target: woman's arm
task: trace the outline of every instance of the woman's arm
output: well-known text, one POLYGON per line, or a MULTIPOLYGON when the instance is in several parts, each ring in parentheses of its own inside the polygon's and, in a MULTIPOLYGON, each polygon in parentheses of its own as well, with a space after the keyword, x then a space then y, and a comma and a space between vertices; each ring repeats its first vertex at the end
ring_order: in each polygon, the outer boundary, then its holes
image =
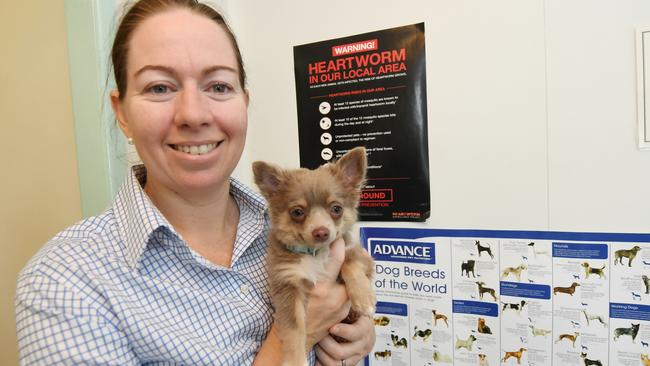
POLYGON ((97 304, 89 300, 87 295, 55 280, 51 276, 28 273, 23 273, 18 280, 16 299, 16 310, 17 334, 21 365, 44 364, 93 364, 99 361, 106 365, 135 365, 139 364, 126 336, 116 325, 108 321, 103 315, 108 312, 99 308, 97 304))
POLYGON ((278 334, 276 326, 274 322, 268 334, 266 339, 259 350, 253 362, 253 366, 261 366, 282 365, 282 343, 278 334))

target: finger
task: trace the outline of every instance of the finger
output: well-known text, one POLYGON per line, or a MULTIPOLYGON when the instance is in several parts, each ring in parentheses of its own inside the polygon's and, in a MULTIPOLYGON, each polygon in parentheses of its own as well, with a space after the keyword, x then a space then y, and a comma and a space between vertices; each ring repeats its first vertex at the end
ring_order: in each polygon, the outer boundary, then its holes
POLYGON ((348 340, 350 345, 354 345, 355 349, 354 354, 363 355, 371 351, 375 343, 376 339, 374 325, 371 319, 367 317, 361 317, 353 324, 340 323, 334 326, 330 329, 330 333, 337 336, 348 340))
POLYGON ((329 278, 333 280, 337 279, 340 271, 340 269, 345 257, 345 245, 344 241, 342 237, 338 237, 330 246, 330 251, 328 261, 326 266, 325 271, 329 278))
POLYGON ((355 326, 351 324, 339 323, 334 326, 330 329, 330 333, 337 336, 352 342, 356 341, 362 338, 363 336, 362 332, 363 328, 355 326))
POLYGON ((361 352, 359 345, 351 343, 338 343, 333 337, 329 335, 322 340, 318 345, 324 357, 327 361, 323 362, 324 365, 333 365, 337 366, 341 365, 341 361, 345 359, 347 365, 356 365, 364 356, 368 352, 361 352))
MULTIPOLYGON (((318 362, 319 362, 323 365, 331 365, 340 364, 340 359, 336 359, 325 350, 321 345, 325 339, 323 339, 315 348, 315 350, 318 362)), ((332 340, 331 341, 335 343, 331 337, 328 337, 332 340)))

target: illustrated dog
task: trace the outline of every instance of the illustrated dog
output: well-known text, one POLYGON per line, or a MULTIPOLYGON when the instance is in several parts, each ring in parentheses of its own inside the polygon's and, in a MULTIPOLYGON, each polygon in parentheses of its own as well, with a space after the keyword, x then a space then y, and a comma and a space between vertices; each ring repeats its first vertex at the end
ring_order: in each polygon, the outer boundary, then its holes
POLYGON ((391 334, 391 339, 394 346, 394 347, 399 348, 407 348, 408 346, 406 338, 402 338, 400 339, 398 335, 394 334, 391 334))
POLYGON ((271 226, 269 241, 267 266, 271 299, 275 307, 275 319, 284 349, 284 361, 286 365, 303 365, 306 361, 306 305, 309 294, 316 282, 324 276, 331 242, 342 236, 345 242, 345 258, 340 271, 340 278, 345 284, 351 303, 351 315, 373 317, 376 302, 371 280, 374 269, 373 260, 352 237, 352 230, 357 218, 357 209, 361 188, 364 183, 367 163, 365 148, 355 148, 346 153, 336 163, 328 163, 314 170, 302 169, 286 170, 264 162, 252 163, 255 182, 268 203, 271 226))
POLYGON ((556 343, 557 343, 565 339, 571 342, 573 348, 575 348, 575 342, 578 337, 580 334, 579 332, 575 332, 572 334, 560 334, 558 338, 555 342, 556 343))
POLYGON ((645 294, 650 294, 650 278, 646 275, 642 275, 642 279, 644 283, 645 287, 645 294))
POLYGON ((635 339, 638 333, 640 325, 640 323, 635 324, 631 323, 631 326, 628 328, 616 328, 614 331, 614 336, 613 338, 615 342, 620 336, 625 335, 630 336, 632 339, 633 343, 635 343, 635 339))
POLYGON ((481 253, 485 251, 491 258, 492 259, 494 259, 494 257, 491 251, 491 248, 488 242, 488 246, 483 246, 481 245, 479 240, 477 240, 475 241, 475 245, 477 248, 478 252, 478 256, 481 257, 481 253))
POLYGON ((433 355, 433 360, 437 362, 446 363, 450 363, 453 361, 452 360, 449 355, 445 355, 436 350, 434 350, 433 355))
POLYGON ((602 316, 598 315, 592 314, 587 313, 586 310, 583 309, 582 311, 587 321, 587 325, 589 326, 590 325, 590 321, 594 320, 598 320, 603 326, 607 326, 607 324, 604 320, 602 316))
POLYGON ((615 251, 615 255, 614 264, 621 263, 619 264, 623 265, 622 259, 627 257, 628 261, 628 267, 631 267, 631 264, 633 260, 641 249, 639 246, 634 246, 634 247, 630 249, 620 250, 615 251))
POLYGON ((423 341, 425 341, 430 337, 432 333, 431 329, 422 330, 418 330, 418 328, 416 325, 414 329, 414 334, 412 338, 414 340, 419 337, 420 339, 421 337, 423 341))
POLYGON ((472 346, 474 342, 477 338, 473 335, 470 334, 467 339, 459 339, 457 335, 456 338, 455 349, 465 348, 469 351, 472 351, 472 346))
POLYGON ((488 293, 493 297, 494 301, 497 301, 497 298, 495 289, 487 287, 485 287, 485 283, 483 281, 479 281, 474 283, 478 284, 477 285, 480 299, 484 299, 483 298, 484 293, 488 293))
POLYGON ((576 287, 580 286, 580 284, 573 282, 570 286, 566 287, 554 287, 553 292, 554 295, 561 293, 570 294, 572 297, 576 290, 576 287))
POLYGON ((475 264, 475 260, 468 260, 465 262, 461 263, 461 275, 462 277, 465 273, 469 279, 469 273, 471 272, 473 277, 475 278, 475 274, 474 270, 475 264))
POLYGON ((502 362, 504 362, 511 357, 513 357, 517 359, 517 364, 521 364, 521 357, 523 356, 523 352, 527 351, 527 349, 522 347, 517 351, 507 351, 502 359, 502 362))
POLYGON ((640 358, 643 366, 650 366, 650 357, 646 354, 641 354, 640 358))
POLYGON ((374 353, 374 357, 377 361, 378 360, 380 359, 385 360, 391 357, 391 350, 386 350, 382 351, 378 351, 374 353))
POLYGON ((443 321, 446 325, 448 328, 448 317, 443 314, 437 313, 437 312, 434 308, 432 311, 432 317, 434 322, 434 326, 437 326, 437 322, 439 319, 443 321))
POLYGON ((598 366, 602 366, 602 362, 598 360, 591 360, 587 358, 587 354, 585 353, 581 353, 580 357, 582 358, 585 366, 589 366, 593 365, 598 366))
POLYGON ((519 314, 520 314, 524 307, 527 303, 525 300, 521 300, 520 303, 506 303, 502 302, 503 306, 502 308, 502 312, 503 312, 507 309, 511 309, 515 311, 519 314))
POLYGON ((480 353, 478 355, 478 366, 489 366, 489 365, 486 354, 480 353))
POLYGON ((517 281, 520 281, 521 277, 521 273, 522 271, 527 269, 528 268, 526 264, 520 264, 519 266, 515 267, 507 267, 503 270, 501 278, 505 278, 511 274, 512 274, 517 277, 517 281))
POLYGON ((553 332, 551 331, 553 330, 548 330, 540 328, 538 328, 532 325, 529 325, 529 329, 530 328, 533 335, 534 336, 543 336, 546 338, 547 335, 553 332))
POLYGON ((604 270, 605 266, 604 263, 601 268, 594 268, 590 266, 588 262, 584 262, 580 265, 584 268, 585 272, 585 276, 586 280, 591 274, 595 274, 599 276, 599 278, 606 278, 604 270))
POLYGON ((478 318, 477 323, 477 330, 479 333, 486 334, 492 334, 490 327, 486 325, 485 319, 483 318, 478 318))
POLYGON ((373 321, 375 326, 387 326, 390 322, 390 318, 386 316, 376 316, 378 317, 374 317, 373 321))

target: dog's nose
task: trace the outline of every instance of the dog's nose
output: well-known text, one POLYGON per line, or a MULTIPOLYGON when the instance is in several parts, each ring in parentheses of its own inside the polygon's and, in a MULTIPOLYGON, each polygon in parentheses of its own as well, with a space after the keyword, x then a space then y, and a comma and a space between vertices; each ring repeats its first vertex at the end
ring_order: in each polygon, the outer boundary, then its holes
POLYGON ((324 227, 320 227, 313 230, 312 233, 313 238, 318 242, 322 242, 326 241, 329 237, 329 230, 324 227))

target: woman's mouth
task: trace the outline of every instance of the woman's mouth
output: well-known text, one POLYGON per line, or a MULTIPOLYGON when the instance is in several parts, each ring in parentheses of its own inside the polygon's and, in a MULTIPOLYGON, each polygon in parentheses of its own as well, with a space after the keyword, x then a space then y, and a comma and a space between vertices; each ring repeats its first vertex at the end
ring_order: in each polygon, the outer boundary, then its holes
POLYGON ((178 145, 170 144, 169 146, 175 150, 186 153, 192 155, 203 155, 208 153, 214 150, 220 143, 210 143, 212 144, 190 145, 178 145))

